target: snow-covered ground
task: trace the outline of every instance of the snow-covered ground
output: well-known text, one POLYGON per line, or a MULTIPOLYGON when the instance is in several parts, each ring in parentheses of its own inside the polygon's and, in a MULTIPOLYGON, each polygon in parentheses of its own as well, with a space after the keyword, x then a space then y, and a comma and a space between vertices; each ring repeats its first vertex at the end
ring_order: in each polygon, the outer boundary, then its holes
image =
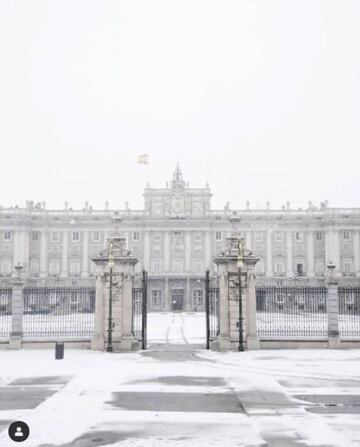
POLYGON ((54 351, 44 350, 0 351, 0 431, 0 447, 9 447, 15 444, 8 439, 6 427, 11 420, 23 420, 29 424, 31 431, 30 438, 22 444, 27 447, 150 446, 268 446, 272 447, 331 446, 360 446, 360 350, 290 350, 219 353, 202 350, 197 346, 204 342, 204 314, 165 313, 150 315, 149 336, 150 349, 144 352, 123 354, 112 354, 80 350, 66 350, 64 360, 54 360, 54 351))

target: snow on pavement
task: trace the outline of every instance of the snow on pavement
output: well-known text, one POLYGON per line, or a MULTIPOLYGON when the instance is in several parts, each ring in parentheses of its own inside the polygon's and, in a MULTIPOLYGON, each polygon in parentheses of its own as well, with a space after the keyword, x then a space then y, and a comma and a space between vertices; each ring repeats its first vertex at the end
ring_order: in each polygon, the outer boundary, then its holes
POLYGON ((24 420, 30 425, 31 435, 22 445, 29 447, 146 446, 259 446, 281 447, 288 446, 360 446, 360 355, 360 350, 283 350, 219 353, 197 348, 203 342, 204 314, 150 314, 149 323, 149 345, 156 348, 140 353, 112 354, 80 350, 66 350, 64 360, 54 361, 54 352, 49 350, 0 351, 0 431, 0 447, 14 446, 7 436, 7 421, 24 420), (33 409, 34 391, 44 390, 45 396, 33 409), (336 396, 341 403, 348 397, 353 405, 331 405, 336 396))

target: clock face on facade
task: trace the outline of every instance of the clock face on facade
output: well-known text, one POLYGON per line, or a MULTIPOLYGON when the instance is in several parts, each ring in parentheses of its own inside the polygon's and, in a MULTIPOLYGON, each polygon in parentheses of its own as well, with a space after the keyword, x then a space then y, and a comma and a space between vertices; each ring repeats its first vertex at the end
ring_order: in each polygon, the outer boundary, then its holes
POLYGON ((173 198, 172 203, 172 209, 173 213, 180 214, 184 212, 184 198, 173 198))

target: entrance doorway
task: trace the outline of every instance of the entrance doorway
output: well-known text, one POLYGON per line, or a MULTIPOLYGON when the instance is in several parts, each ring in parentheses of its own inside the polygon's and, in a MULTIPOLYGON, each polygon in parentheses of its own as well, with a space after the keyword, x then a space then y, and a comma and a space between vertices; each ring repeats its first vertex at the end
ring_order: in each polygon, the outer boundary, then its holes
POLYGON ((184 298, 184 289, 172 289, 171 292, 171 302, 172 310, 175 311, 181 311, 183 310, 184 298))

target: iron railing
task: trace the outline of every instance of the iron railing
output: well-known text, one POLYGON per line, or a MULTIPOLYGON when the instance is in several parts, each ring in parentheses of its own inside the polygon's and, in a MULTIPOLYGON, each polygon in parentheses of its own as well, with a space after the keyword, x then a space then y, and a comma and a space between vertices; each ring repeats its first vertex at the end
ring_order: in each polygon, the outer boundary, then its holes
POLYGON ((326 339, 328 335, 327 302, 327 288, 323 286, 269 286, 264 285, 256 287, 257 326, 258 334, 261 339, 326 339))
POLYGON ((31 288, 25 288, 23 292, 24 300, 23 331, 23 339, 26 341, 81 340, 89 340, 93 334, 94 330, 95 292, 95 287, 33 287, 31 288))
POLYGON ((133 287, 132 292, 132 332, 134 336, 141 344, 141 349, 146 349, 147 345, 147 283, 148 277, 147 272, 143 271, 141 276, 137 274, 134 279, 133 287))
POLYGON ((348 286, 340 286, 338 290, 339 298, 339 335, 341 339, 360 339, 360 287, 348 286))
POLYGON ((11 328, 11 316, 12 310, 11 312, 12 296, 12 288, 0 288, 0 340, 9 340, 10 336, 11 328))
POLYGON ((212 277, 211 278, 209 270, 208 272, 207 270, 205 280, 205 300, 206 322, 206 349, 210 349, 210 342, 216 339, 219 334, 219 291, 218 276, 212 277))

